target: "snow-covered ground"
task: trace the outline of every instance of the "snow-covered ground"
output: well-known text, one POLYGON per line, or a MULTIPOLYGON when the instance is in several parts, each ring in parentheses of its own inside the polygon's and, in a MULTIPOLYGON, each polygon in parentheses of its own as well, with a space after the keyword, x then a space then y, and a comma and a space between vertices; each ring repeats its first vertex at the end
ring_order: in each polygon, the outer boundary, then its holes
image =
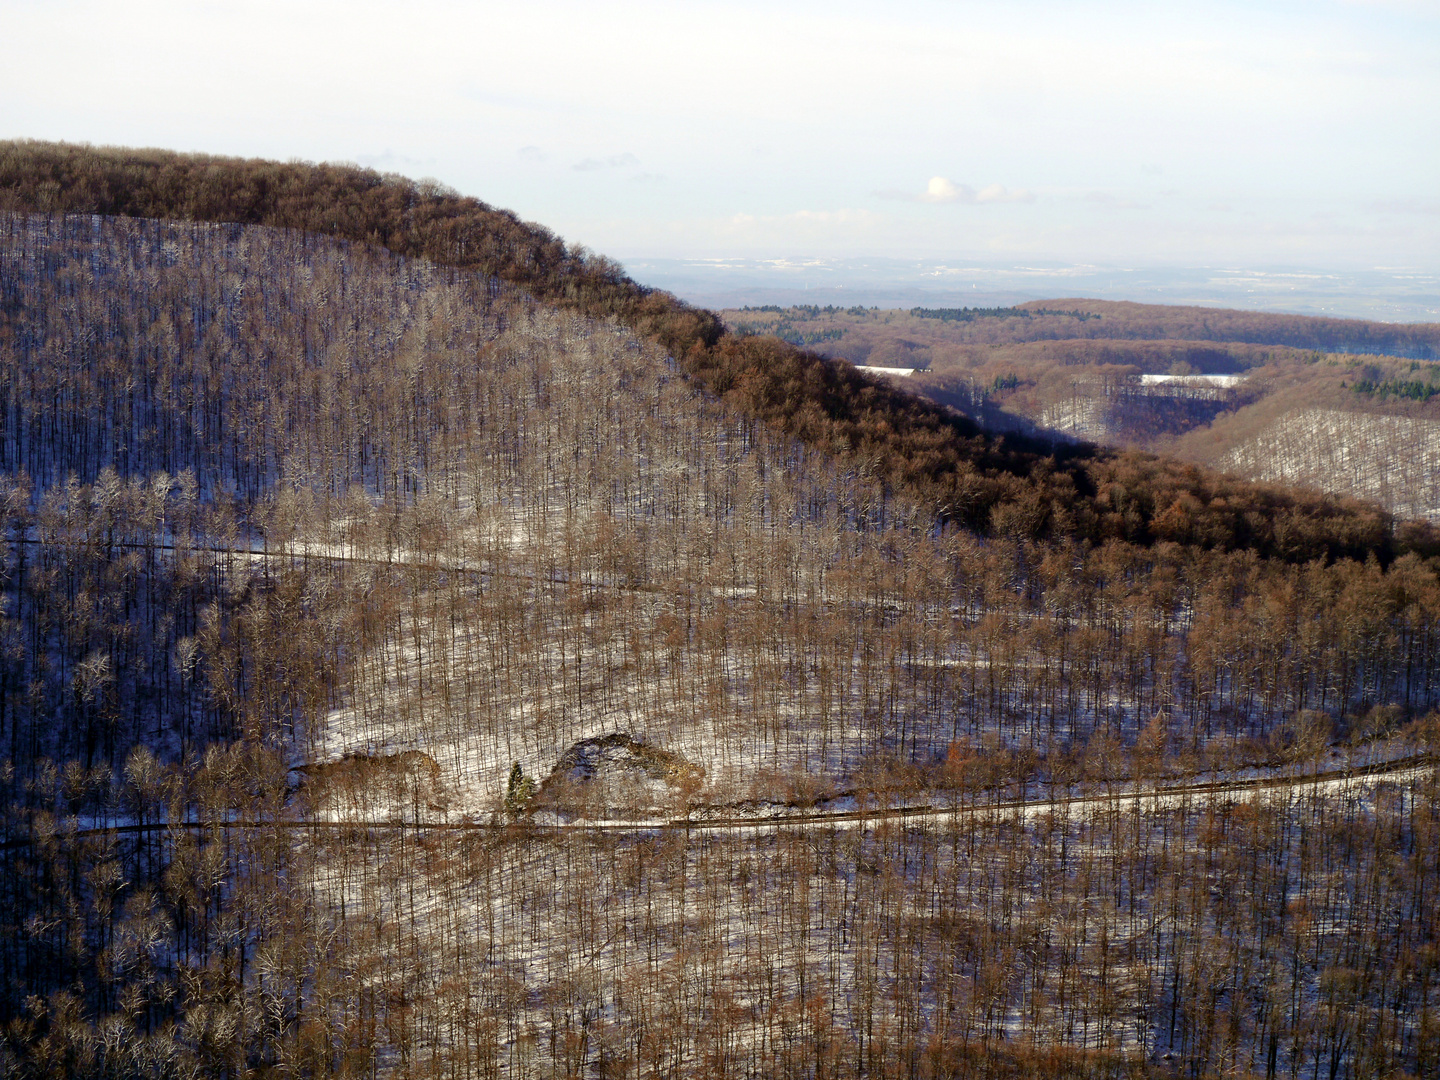
POLYGON ((1045 428, 1080 438, 1099 441, 1104 439, 1110 431, 1106 421, 1108 406, 1104 399, 1097 396, 1074 396, 1043 409, 1038 422, 1045 428))
POLYGON ((1388 507, 1398 517, 1440 521, 1440 422, 1424 419, 1315 408, 1293 411, 1231 450, 1219 462, 1220 467, 1263 480, 1314 487, 1333 492, 1377 500, 1388 507))
MULTIPOLYGON (((678 1072, 703 1060, 717 1015, 733 1054, 763 1058, 791 1022, 776 1016, 788 1001, 823 1000, 836 1033, 861 1031, 876 1000, 936 1033, 967 1015, 975 1036, 1161 1055, 1174 1045, 1175 1027, 1164 1025, 1164 979, 1201 932, 1212 945, 1226 941, 1220 916, 1236 881, 1225 869, 1204 870, 1222 820, 1238 831, 1325 813, 1366 821, 1386 792, 1417 794, 1433 781, 1434 767, 1409 763, 1371 776, 1296 778, 1293 784, 1122 793, 968 808, 900 820, 888 815, 831 822, 719 824, 675 830, 637 821, 631 835, 547 829, 458 833, 391 846, 391 867, 360 857, 333 857, 317 863, 316 890, 330 908, 365 913, 381 927, 384 955, 412 958, 373 969, 373 986, 430 1003, 416 1014, 446 1018, 414 1025, 416 1048, 447 1055, 465 1050, 459 1003, 483 1001, 502 984, 512 993, 490 1009, 496 1027, 488 1053, 514 1073, 528 1076, 534 1056, 570 1051, 577 1066, 616 1051, 609 1038, 623 1033, 640 1045, 653 1023, 667 1024, 678 1072), (1202 909, 1214 908, 1214 923, 1187 910, 1177 922, 1174 893, 1137 897, 1122 886, 1139 846, 1214 878, 1197 884, 1202 909), (1000 910, 1031 945, 984 959, 1000 910), (1031 979, 1038 986, 1065 981, 1069 992, 1027 994, 1031 979), (1061 882, 1038 872, 1041 863, 1061 870, 1061 882), (958 1001, 945 997, 952 980, 965 991, 958 1001), (636 996, 664 986, 663 1001, 636 996)), ((1288 843, 1276 849, 1286 864, 1290 909, 1314 913, 1297 921, 1300 947, 1315 950, 1346 935, 1332 872, 1307 874, 1288 843)), ((1315 997, 1316 973, 1306 971, 1301 991, 1315 997)))
POLYGON ((1206 387, 1233 388, 1242 384, 1247 379, 1246 375, 1204 375, 1198 374, 1184 375, 1154 374, 1146 373, 1140 376, 1141 386, 1206 387))

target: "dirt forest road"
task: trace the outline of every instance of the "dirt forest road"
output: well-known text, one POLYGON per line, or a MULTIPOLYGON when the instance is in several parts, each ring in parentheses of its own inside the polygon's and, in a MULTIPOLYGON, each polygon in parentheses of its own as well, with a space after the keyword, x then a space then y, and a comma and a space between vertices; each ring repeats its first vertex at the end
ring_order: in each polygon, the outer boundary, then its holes
MULTIPOLYGON (((485 820, 433 821, 280 818, 273 820, 207 820, 136 823, 58 831, 67 838, 116 837, 178 829, 208 832, 231 830, 273 829, 326 834, 387 830, 412 833, 478 832, 547 835, 570 833, 637 835, 660 832, 723 833, 821 829, 852 826, 869 829, 886 823, 1014 814, 1074 813, 1088 809, 1127 809, 1148 804, 1155 807, 1198 798, 1238 799, 1285 789, 1298 792, 1324 786, 1339 790, 1412 777, 1437 763, 1435 755, 1418 753, 1371 764, 1297 774, 1272 775, 1233 781, 1161 783, 1140 787, 1116 784, 1114 790, 1032 799, 1004 799, 948 805, 928 803, 849 810, 730 815, 725 807, 705 808, 685 817, 594 821, 586 819, 553 822, 485 820)), ((0 842, 0 851, 29 846, 35 838, 12 833, 0 842)))

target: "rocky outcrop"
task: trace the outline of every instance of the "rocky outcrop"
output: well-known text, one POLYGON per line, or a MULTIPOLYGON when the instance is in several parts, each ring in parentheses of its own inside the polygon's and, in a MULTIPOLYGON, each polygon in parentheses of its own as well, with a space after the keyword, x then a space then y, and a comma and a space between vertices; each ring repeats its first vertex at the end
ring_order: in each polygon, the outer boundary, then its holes
POLYGON ((540 789, 539 804, 580 809, 630 812, 674 807, 676 798, 700 788, 705 770, 681 755, 625 733, 614 733, 577 741, 561 756, 540 789))

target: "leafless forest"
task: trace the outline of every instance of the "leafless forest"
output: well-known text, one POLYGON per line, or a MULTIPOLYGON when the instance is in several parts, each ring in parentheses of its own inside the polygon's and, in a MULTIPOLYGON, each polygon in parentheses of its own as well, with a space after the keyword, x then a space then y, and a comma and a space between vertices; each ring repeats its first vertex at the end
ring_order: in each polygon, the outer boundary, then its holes
POLYGON ((915 369, 904 387, 981 420, 987 428, 1065 442, 1073 439, 1163 453, 1249 478, 1377 501, 1398 518, 1440 520, 1434 449, 1440 429, 1440 323, 1401 325, 1201 308, 1065 299, 990 309, 747 308, 725 311, 726 324, 745 335, 776 334, 852 363, 915 369), (1233 383, 1224 387, 1146 385, 1154 376, 1225 377, 1233 383))
POLYGON ((547 307, 499 279, 295 230, 15 212, 0 217, 0 498, 5 509, 0 697, 5 817, 0 853, 0 1067, 13 1076, 448 1076, 471 1077, 1428 1076, 1440 1071, 1440 778, 1436 769, 1440 580, 1423 554, 1288 562, 1236 546, 1061 538, 1005 523, 1027 510, 1003 505, 983 534, 911 496, 854 457, 824 453, 708 392, 661 348, 626 326, 547 307), (586 772, 574 754, 609 735, 612 766, 586 772))

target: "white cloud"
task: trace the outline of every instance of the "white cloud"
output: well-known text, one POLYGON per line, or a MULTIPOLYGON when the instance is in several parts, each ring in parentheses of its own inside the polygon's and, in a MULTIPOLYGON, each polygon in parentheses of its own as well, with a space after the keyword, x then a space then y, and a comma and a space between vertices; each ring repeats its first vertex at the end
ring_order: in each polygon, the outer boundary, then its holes
POLYGON ((935 176, 930 179, 924 192, 913 195, 903 191, 889 190, 877 192, 880 197, 939 204, 951 203, 970 204, 1003 203, 1027 203, 1035 201, 1035 195, 1026 188, 1008 188, 998 183, 993 183, 978 189, 968 184, 956 184, 946 177, 935 176))
POLYGON ((919 201, 937 203, 960 202, 975 202, 975 190, 966 185, 956 186, 947 177, 935 176, 930 179, 926 191, 917 197, 919 201))

